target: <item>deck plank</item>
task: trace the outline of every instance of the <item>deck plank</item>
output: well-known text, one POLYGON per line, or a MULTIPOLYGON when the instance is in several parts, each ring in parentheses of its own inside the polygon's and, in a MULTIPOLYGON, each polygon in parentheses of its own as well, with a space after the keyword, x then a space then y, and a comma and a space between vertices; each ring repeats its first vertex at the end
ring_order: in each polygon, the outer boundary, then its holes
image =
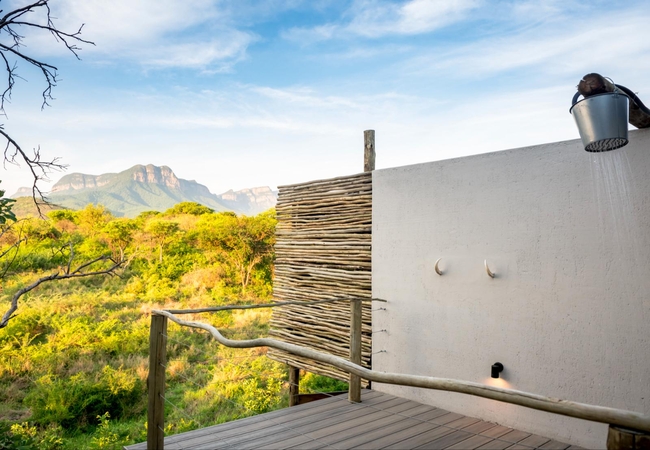
POLYGON ((550 440, 550 441, 546 443, 539 447, 540 449, 553 450, 564 450, 568 448, 569 444, 564 443, 554 440, 550 440))
POLYGON ((357 410, 352 412, 355 414, 334 416, 327 421, 322 421, 318 422, 319 431, 317 433, 311 432, 314 428, 314 422, 306 424, 301 427, 295 427, 292 425, 287 429, 278 429, 273 435, 267 432, 259 433, 249 433, 245 438, 238 441, 237 445, 252 448, 259 448, 292 437, 299 435, 306 435, 320 443, 319 436, 322 434, 336 433, 347 429, 356 425, 361 425, 370 420, 378 420, 387 417, 391 417, 391 414, 380 411, 371 411, 371 412, 360 417, 357 410))
MULTIPOLYGON (((345 396, 332 397, 310 403, 179 434, 165 438, 165 450, 198 449, 281 449, 288 448, 307 449, 311 448, 364 449, 373 448, 475 450, 509 450, 540 448, 552 450, 571 450, 579 448, 540 436, 463 415, 376 391, 363 390, 361 403, 350 403, 345 396)), ((126 450, 146 450, 146 442, 125 447, 126 450)))
POLYGON ((369 444, 371 442, 384 439, 401 431, 407 430, 426 422, 420 417, 426 417, 425 414, 431 415, 435 410, 436 412, 433 416, 437 417, 445 412, 441 410, 437 410, 433 407, 423 408, 424 405, 419 404, 415 402, 410 402, 408 410, 401 411, 389 425, 371 430, 364 429, 363 432, 343 441, 336 442, 336 447, 345 448, 352 448, 363 445, 366 448, 374 448, 374 446, 369 444))
MULTIPOLYGON (((239 443, 242 435, 249 437, 252 432, 259 432, 263 434, 269 434, 283 432, 288 427, 294 427, 296 423, 312 423, 316 420, 324 419, 331 416, 339 415, 351 408, 358 409, 355 404, 351 404, 346 397, 342 397, 339 402, 329 402, 322 412, 312 409, 285 416, 272 417, 265 421, 254 420, 258 417, 266 417, 262 415, 244 419, 234 422, 241 422, 240 426, 224 430, 183 439, 184 448, 190 448, 203 446, 213 442, 228 446, 234 436, 239 443)), ((366 400, 368 405, 383 405, 387 402, 395 402, 395 397, 385 396, 371 396, 366 400)), ((172 435, 170 442, 176 442, 172 435)))
MULTIPOLYGON (((327 423, 319 422, 318 425, 319 430, 314 431, 313 423, 299 428, 290 427, 291 429, 273 435, 261 436, 254 440, 251 440, 249 435, 245 441, 242 441, 242 446, 250 448, 266 448, 267 445, 276 445, 283 440, 291 439, 298 434, 304 434, 312 439, 313 443, 301 443, 301 447, 319 447, 325 445, 330 441, 329 435, 343 436, 350 433, 357 434, 358 431, 353 429, 355 427, 361 427, 366 429, 366 423, 373 423, 377 421, 382 424, 387 419, 394 420, 395 413, 417 407, 417 403, 403 399, 394 398, 396 399, 381 404, 382 409, 375 409, 366 406, 368 412, 360 415, 356 410, 356 417, 349 418, 345 417, 335 417, 327 423)), ((364 408, 363 403, 352 405, 359 408, 364 408)))
POLYGON ((445 435, 427 443, 421 446, 417 447, 417 449, 426 449, 428 450, 445 449, 450 446, 454 445, 472 436, 472 434, 468 432, 460 430, 452 430, 452 432, 445 435))
POLYGON ((404 428, 389 435, 377 438, 355 447, 350 447, 353 448, 371 449, 378 448, 384 448, 401 442, 407 439, 425 432, 431 430, 433 425, 426 422, 420 422, 411 427, 404 428))
POLYGON ((447 448, 446 450, 473 450, 478 448, 483 445, 492 440, 492 438, 486 436, 476 435, 472 435, 472 436, 458 443, 447 448))
POLYGON ((492 441, 478 448, 481 450, 502 450, 511 447, 518 442, 530 436, 530 433, 523 432, 518 430, 509 429, 506 433, 502 434, 497 437, 492 441))
POLYGON ((497 426, 486 431, 481 433, 483 435, 494 438, 498 438, 503 435, 512 431, 514 429, 498 425, 497 426))
POLYGON ((481 421, 480 421, 477 423, 469 426, 464 429, 467 431, 469 431, 476 434, 480 434, 484 433, 493 428, 499 426, 496 424, 491 422, 481 421))
POLYGON ((546 438, 541 436, 536 435, 532 435, 520 441, 514 446, 509 448, 514 450, 518 449, 519 450, 523 450, 531 448, 536 448, 550 441, 550 438, 546 438))

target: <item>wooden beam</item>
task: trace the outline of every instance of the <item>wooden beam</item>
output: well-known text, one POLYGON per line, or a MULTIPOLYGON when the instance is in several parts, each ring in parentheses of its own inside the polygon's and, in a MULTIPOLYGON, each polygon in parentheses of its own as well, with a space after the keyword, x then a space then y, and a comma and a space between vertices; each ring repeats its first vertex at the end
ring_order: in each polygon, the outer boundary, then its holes
POLYGON ((315 360, 338 368, 366 379, 379 383, 423 388, 467 394, 576 418, 614 425, 650 433, 650 415, 624 410, 558 399, 512 389, 508 389, 469 381, 433 377, 374 371, 353 363, 343 358, 321 352, 308 348, 269 338, 260 338, 248 340, 234 340, 224 337, 218 329, 209 324, 198 322, 185 321, 163 310, 154 310, 153 313, 167 316, 171 320, 180 325, 206 330, 221 344, 233 348, 244 348, 267 347, 283 350, 288 353, 315 360))
POLYGON ((375 170, 375 130, 364 130, 364 172, 370 172, 375 170))
POLYGON ((289 366, 289 406, 295 406, 300 404, 299 399, 300 368, 289 366))
POLYGON ((650 434, 639 431, 631 430, 610 425, 607 440, 607 450, 645 450, 650 449, 650 434))
MULTIPOLYGON (((350 305, 351 316, 350 323, 350 362, 357 365, 361 365, 362 350, 361 352, 362 342, 361 336, 362 328, 362 302, 359 300, 351 300, 350 305)), ((357 375, 350 373, 349 378, 349 402, 361 403, 361 378, 357 375)))
POLYGON ((150 351, 148 385, 148 415, 147 450, 164 450, 164 404, 165 382, 166 348, 166 338, 168 318, 154 313, 151 317, 150 338, 150 351))

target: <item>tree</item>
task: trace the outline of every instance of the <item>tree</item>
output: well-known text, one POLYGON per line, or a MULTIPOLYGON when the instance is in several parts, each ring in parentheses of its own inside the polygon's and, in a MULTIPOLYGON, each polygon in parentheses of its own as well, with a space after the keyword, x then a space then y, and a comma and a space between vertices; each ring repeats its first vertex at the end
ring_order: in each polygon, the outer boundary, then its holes
MULTIPOLYGON (((94 45, 93 42, 81 38, 83 24, 75 31, 65 31, 58 28, 54 22, 49 5, 50 0, 39 0, 28 2, 22 1, 23 5, 9 11, 0 10, 0 57, 4 65, 6 76, 4 90, 0 86, 0 114, 6 115, 5 106, 11 99, 12 92, 17 79, 23 78, 18 72, 19 64, 24 64, 37 70, 45 80, 41 108, 48 106, 53 99, 52 92, 58 81, 57 67, 32 55, 25 41, 26 37, 41 33, 50 34, 54 40, 65 46, 79 60, 80 43, 94 45)), ((38 206, 40 202, 45 202, 46 198, 38 186, 39 181, 45 179, 51 171, 65 169, 65 165, 60 163, 58 158, 43 159, 40 153, 40 147, 35 148, 30 156, 7 132, 2 124, 0 128, 0 135, 5 139, 4 161, 13 164, 25 163, 31 172, 33 179, 32 191, 34 200, 38 206)))
MULTIPOLYGON (((38 0, 17 2, 23 6, 12 5, 13 9, 8 11, 0 10, 0 61, 3 62, 6 75, 4 89, 0 86, 0 114, 6 115, 5 105, 10 101, 16 81, 23 78, 18 72, 19 63, 37 70, 44 79, 41 110, 53 100, 52 93, 58 82, 57 67, 33 55, 26 44, 25 40, 41 33, 48 34, 79 59, 80 43, 94 45, 93 42, 81 38, 83 24, 75 31, 67 31, 59 29, 54 22, 50 7, 50 0, 38 0)), ((0 328, 4 328, 17 311, 19 298, 45 282, 64 279, 92 276, 103 274, 113 275, 116 269, 121 265, 121 261, 113 261, 110 256, 104 255, 75 264, 74 247, 71 241, 69 247, 69 257, 67 265, 48 275, 40 278, 14 293, 9 309, 0 320, 0 328)), ((23 148, 4 128, 4 124, 0 124, 0 137, 5 140, 3 155, 4 162, 17 165, 24 162, 30 171, 33 179, 32 190, 33 198, 40 215, 40 205, 47 203, 45 196, 39 187, 38 182, 46 178, 51 171, 65 169, 65 165, 60 163, 58 158, 45 159, 41 156, 40 147, 36 147, 30 156, 23 148)), ((24 238, 20 237, 7 247, 0 248, 0 263, 4 263, 0 275, 0 281, 5 277, 9 268, 17 255, 24 238), (11 254, 11 260, 7 262, 7 256, 11 254)), ((11 199, 2 199, 3 191, 0 195, 0 238, 12 231, 12 224, 7 225, 8 220, 15 221, 15 216, 11 211, 11 199)))
POLYGON ((200 245, 207 250, 216 250, 217 258, 229 266, 236 272, 238 281, 244 293, 251 281, 251 276, 254 269, 263 263, 266 258, 271 258, 275 239, 275 227, 277 222, 274 209, 254 217, 238 216, 232 213, 224 213, 204 215, 197 224, 197 239, 200 245))
POLYGON ((95 206, 92 204, 88 204, 84 209, 76 212, 75 215, 75 222, 85 234, 93 238, 99 235, 100 233, 112 217, 111 213, 102 205, 95 206))
POLYGON ((123 218, 108 222, 103 229, 102 233, 113 253, 113 258, 121 261, 125 261, 125 251, 127 247, 133 240, 133 235, 137 229, 136 223, 130 219, 123 218))
POLYGON ((145 230, 151 237, 159 249, 159 262, 163 263, 163 252, 164 246, 172 241, 179 230, 179 225, 175 222, 154 219, 147 223, 145 230))
POLYGON ((11 210, 12 203, 15 201, 12 199, 4 198, 5 190, 0 190, 0 225, 3 225, 9 220, 15 221, 17 219, 11 210))
POLYGON ((185 214, 199 216, 205 214, 209 214, 215 211, 201 204, 194 202, 181 202, 170 208, 162 214, 166 216, 171 216, 185 214))

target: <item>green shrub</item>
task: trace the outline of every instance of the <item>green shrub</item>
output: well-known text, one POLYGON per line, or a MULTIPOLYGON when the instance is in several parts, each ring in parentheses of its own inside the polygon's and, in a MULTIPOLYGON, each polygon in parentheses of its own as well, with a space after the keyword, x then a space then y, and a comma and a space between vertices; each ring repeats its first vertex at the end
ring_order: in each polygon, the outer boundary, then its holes
POLYGON ((300 392, 307 393, 312 393, 345 391, 348 390, 348 383, 343 382, 329 377, 323 376, 308 372, 300 377, 300 392))
POLYGON ((116 370, 106 365, 99 376, 94 379, 88 374, 83 372, 74 375, 67 379, 62 379, 56 376, 46 375, 38 379, 34 388, 25 398, 24 403, 32 409, 32 419, 38 424, 44 425, 54 423, 61 425, 64 429, 69 430, 79 429, 84 430, 93 423, 96 417, 108 413, 117 417, 124 417, 132 413, 135 405, 142 399, 144 392, 143 382, 134 374, 130 374, 120 369, 116 370))

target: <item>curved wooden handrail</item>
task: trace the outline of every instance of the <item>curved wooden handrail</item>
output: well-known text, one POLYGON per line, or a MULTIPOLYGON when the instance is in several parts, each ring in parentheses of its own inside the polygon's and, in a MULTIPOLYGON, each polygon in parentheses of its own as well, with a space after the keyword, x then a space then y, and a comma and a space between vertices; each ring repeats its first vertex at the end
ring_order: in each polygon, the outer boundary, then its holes
POLYGON ((221 344, 228 347, 237 348, 271 347, 334 366, 340 369, 374 382, 455 392, 477 396, 571 417, 624 427, 650 433, 650 416, 635 412, 557 399, 521 391, 496 387, 468 381, 393 373, 379 372, 359 366, 339 357, 323 353, 307 348, 269 338, 261 338, 249 340, 234 340, 226 338, 213 326, 200 322, 184 321, 168 311, 153 310, 152 314, 162 315, 180 325, 206 330, 221 344))

